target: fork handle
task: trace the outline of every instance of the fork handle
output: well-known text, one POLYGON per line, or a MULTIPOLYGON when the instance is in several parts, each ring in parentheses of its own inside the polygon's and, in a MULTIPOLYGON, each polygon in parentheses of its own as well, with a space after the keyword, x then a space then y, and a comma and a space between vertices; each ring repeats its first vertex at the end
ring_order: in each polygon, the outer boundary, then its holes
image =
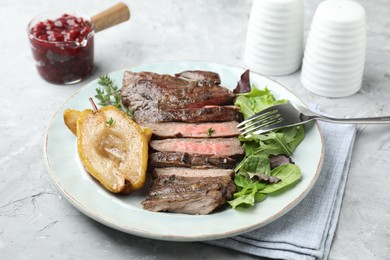
POLYGON ((335 123, 358 124, 390 124, 390 116, 373 117, 363 118, 334 118, 321 115, 316 114, 318 115, 313 115, 307 116, 309 120, 310 119, 314 119, 335 123))

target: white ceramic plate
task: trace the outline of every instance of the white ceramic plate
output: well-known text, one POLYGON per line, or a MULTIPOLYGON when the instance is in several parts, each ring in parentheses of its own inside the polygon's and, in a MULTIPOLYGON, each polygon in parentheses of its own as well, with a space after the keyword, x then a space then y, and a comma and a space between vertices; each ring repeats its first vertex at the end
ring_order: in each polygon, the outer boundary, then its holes
MULTIPOLYGON (((88 98, 94 96, 98 79, 82 88, 69 98, 55 114, 48 128, 45 143, 44 155, 48 170, 58 188, 69 201, 73 205, 82 212, 93 219, 118 230, 143 237, 164 240, 189 241, 198 241, 222 238, 240 234, 260 227, 275 220, 293 208, 311 189, 318 177, 323 162, 323 144, 321 132, 317 124, 313 124, 308 127, 304 141, 300 144, 293 156, 293 160, 299 165, 302 171, 302 179, 296 186, 277 196, 270 196, 264 201, 251 208, 243 210, 234 210, 227 207, 209 215, 191 215, 167 213, 157 213, 144 210, 140 204, 146 197, 146 188, 128 196, 120 196, 109 193, 104 189, 85 172, 79 160, 76 148, 76 138, 67 128, 63 121, 63 113, 66 108, 82 110, 91 107, 88 98)), ((221 85, 233 89, 245 69, 215 63, 184 61, 182 62, 166 62, 144 65, 129 69, 133 71, 150 71, 160 73, 172 74, 186 70, 207 70, 219 73, 222 81, 221 85)), ((297 103, 303 104, 296 96, 284 87, 272 80, 251 72, 251 82, 260 87, 268 86, 277 98, 285 98, 297 103)), ((121 87, 124 69, 108 74, 121 87)))

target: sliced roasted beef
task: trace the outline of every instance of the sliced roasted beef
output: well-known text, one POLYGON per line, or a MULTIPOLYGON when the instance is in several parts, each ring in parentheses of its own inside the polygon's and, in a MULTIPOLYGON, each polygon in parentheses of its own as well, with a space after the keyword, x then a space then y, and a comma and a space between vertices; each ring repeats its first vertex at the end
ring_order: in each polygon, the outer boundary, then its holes
POLYGON ((239 108, 235 106, 207 106, 200 108, 181 109, 167 110, 159 110, 157 109, 152 112, 151 110, 144 110, 142 109, 134 111, 134 120, 139 123, 143 124, 148 123, 178 122, 198 123, 203 122, 215 122, 234 121, 241 122, 243 118, 241 113, 239 112, 239 108))
POLYGON ((238 136, 240 133, 237 128, 238 122, 234 121, 224 122, 192 123, 182 123, 176 122, 144 124, 142 125, 149 128, 153 131, 153 138, 157 139, 172 138, 190 137, 194 138, 223 137, 231 137, 238 136))
MULTIPOLYGON (((143 111, 142 114, 148 114, 154 118, 153 114, 158 114, 162 111, 181 109, 200 108, 210 105, 228 105, 233 103, 235 96, 231 91, 217 84, 212 84, 205 76, 201 77, 200 81, 194 80, 193 76, 189 76, 192 80, 186 80, 181 76, 162 75, 151 72, 140 72, 138 73, 126 71, 123 78, 123 86, 121 92, 121 98, 124 105, 134 110, 136 115, 136 119, 148 119, 145 116, 141 117, 138 116, 139 111, 143 111), (204 84, 208 82, 211 84, 204 84)), ((144 121, 147 122, 157 122, 155 121, 144 121)))
POLYGON ((233 121, 242 122, 242 115, 239 111, 239 108, 235 106, 207 106, 200 108, 180 109, 161 111, 151 117, 144 113, 140 111, 135 113, 135 117, 138 118, 144 122, 187 122, 191 123, 208 122, 218 122, 233 121))
POLYGON ((155 178, 149 191, 148 198, 141 203, 145 209, 152 211, 165 211, 189 214, 209 214, 217 208, 226 203, 227 200, 231 199, 236 189, 232 179, 233 170, 206 170, 179 168, 163 168, 156 170, 154 174, 155 178))
POLYGON ((145 209, 153 211, 166 211, 190 214, 207 214, 224 204, 231 198, 236 190, 233 180, 234 173, 232 169, 243 156, 244 151, 236 137, 240 134, 236 128, 238 122, 242 121, 242 116, 238 107, 232 106, 236 94, 220 85, 221 81, 217 73, 206 71, 193 70, 178 73, 173 76, 147 72, 125 72, 121 94, 122 103, 134 111, 134 119, 139 123, 152 129, 155 137, 163 140, 151 140, 150 147, 152 152, 149 156, 149 168, 153 173, 153 180, 146 200, 141 203, 145 209))
POLYGON ((184 138, 172 138, 174 139, 154 140, 150 141, 150 146, 153 150, 163 152, 185 152, 193 154, 213 155, 224 156, 230 156, 241 155, 245 153, 240 143, 237 138, 210 138, 206 139, 184 138))
POLYGON ((177 167, 196 168, 203 169, 212 168, 229 169, 233 169, 236 165, 239 159, 226 156, 221 156, 213 155, 215 156, 198 154, 193 154, 182 152, 157 152, 149 155, 149 167, 177 167))
POLYGON ((177 167, 169 167, 167 168, 155 168, 153 173, 153 177, 156 178, 163 176, 169 176, 174 175, 178 177, 186 177, 199 178, 220 177, 228 177, 232 179, 234 175, 234 171, 231 169, 193 169, 177 167))

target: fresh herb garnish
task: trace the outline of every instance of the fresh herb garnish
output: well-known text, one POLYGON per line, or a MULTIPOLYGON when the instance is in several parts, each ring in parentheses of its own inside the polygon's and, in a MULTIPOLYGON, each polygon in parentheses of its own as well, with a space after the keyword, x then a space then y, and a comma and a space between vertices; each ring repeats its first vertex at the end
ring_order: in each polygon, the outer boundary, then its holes
POLYGON ((96 97, 99 101, 98 105, 103 106, 107 106, 111 105, 116 107, 123 111, 124 112, 131 118, 133 117, 134 111, 134 110, 128 108, 123 105, 121 101, 120 94, 120 89, 115 84, 113 80, 107 75, 104 75, 99 78, 98 84, 102 86, 102 88, 96 88, 96 92, 95 99, 96 97))
MULTIPOLYGON (((295 126, 272 131, 265 134, 257 135, 253 135, 249 138, 239 137, 239 139, 243 144, 245 152, 245 157, 235 169, 236 174, 234 181, 237 187, 237 191, 228 203, 234 208, 244 208, 252 206, 257 202, 264 200, 269 194, 283 191, 298 182, 301 177, 301 170, 296 164, 288 164, 282 165, 271 170, 269 157, 282 154, 287 156, 291 156, 296 148, 303 139, 305 135, 303 126, 295 126), (278 178, 279 181, 272 183, 264 180, 278 178)), ((239 107, 245 119, 271 106, 278 104, 287 102, 287 100, 276 100, 267 87, 261 90, 252 85, 252 90, 244 94, 239 94, 234 104, 239 107)))
POLYGON ((213 133, 215 130, 213 128, 209 128, 207 131, 207 136, 210 137, 211 137, 213 133))
POLYGON ((110 118, 107 122, 106 120, 106 124, 110 125, 108 126, 111 127, 114 123, 115 121, 114 120, 111 116, 110 118))

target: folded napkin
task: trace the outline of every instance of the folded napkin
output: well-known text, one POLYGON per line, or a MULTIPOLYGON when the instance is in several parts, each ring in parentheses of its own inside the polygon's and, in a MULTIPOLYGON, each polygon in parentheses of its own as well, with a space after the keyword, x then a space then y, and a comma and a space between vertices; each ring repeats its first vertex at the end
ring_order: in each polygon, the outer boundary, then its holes
POLYGON ((351 125, 340 125, 320 122, 320 126, 323 132, 325 153, 323 166, 317 182, 312 189, 300 203, 285 215, 273 222, 263 227, 245 234, 220 240, 207 241, 207 243, 220 246, 263 257, 282 259, 327 259, 329 254, 338 219, 349 168, 353 144, 355 139, 356 127, 351 125))

